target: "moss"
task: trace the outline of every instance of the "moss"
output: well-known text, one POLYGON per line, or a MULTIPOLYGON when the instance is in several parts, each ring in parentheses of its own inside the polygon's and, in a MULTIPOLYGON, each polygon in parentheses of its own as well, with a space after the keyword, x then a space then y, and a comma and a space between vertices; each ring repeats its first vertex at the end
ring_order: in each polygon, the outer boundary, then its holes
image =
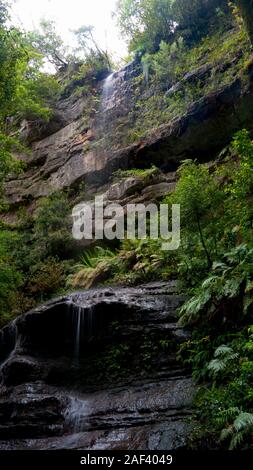
POLYGON ((122 178, 135 177, 142 179, 145 182, 160 172, 159 171, 155 166, 150 167, 152 168, 144 169, 138 169, 134 168, 129 170, 119 170, 114 173, 114 177, 118 178, 122 178))
POLYGON ((128 113, 127 118, 120 116, 114 120, 110 143, 110 147, 118 148, 123 145, 128 145, 148 138, 150 131, 183 115, 192 103, 228 85, 237 78, 246 83, 248 79, 248 71, 252 61, 252 51, 245 31, 237 27, 225 32, 220 30, 213 35, 205 37, 197 46, 190 48, 185 46, 172 56, 168 66, 163 57, 159 58, 159 53, 150 55, 151 69, 148 84, 143 74, 132 80, 131 87, 133 95, 133 107, 128 113), (152 63, 159 60, 163 61, 158 65, 162 70, 161 75, 156 71, 152 70, 152 63), (198 74, 201 68, 210 66, 209 71, 198 79, 198 74), (166 94, 175 84, 178 88, 174 93, 166 94), (192 78, 186 79, 188 73, 192 74, 192 78))

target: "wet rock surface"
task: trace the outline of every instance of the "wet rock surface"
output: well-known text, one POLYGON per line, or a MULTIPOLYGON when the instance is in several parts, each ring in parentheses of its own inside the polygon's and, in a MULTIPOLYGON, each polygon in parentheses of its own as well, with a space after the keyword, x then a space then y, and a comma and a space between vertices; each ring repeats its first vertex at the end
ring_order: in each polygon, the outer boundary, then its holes
POLYGON ((166 283, 155 283, 135 288, 105 289, 92 290, 71 295, 49 303, 19 318, 2 330, 0 337, 1 371, 2 381, 0 397, 0 449, 172 449, 185 447, 190 430, 190 419, 194 389, 189 373, 176 361, 176 351, 179 342, 187 339, 188 333, 177 326, 175 310, 183 300, 177 292, 176 282, 166 283))
MULTIPOLYGON (((12 207, 29 204, 40 197, 50 195, 56 190, 77 187, 80 182, 85 182, 87 191, 91 185, 100 188, 110 180, 113 172, 119 169, 146 168, 154 164, 165 172, 174 171, 180 162, 186 158, 196 158, 207 161, 215 156, 230 142, 233 135, 238 129, 245 127, 252 131, 253 106, 252 70, 249 68, 247 81, 243 82, 237 77, 229 83, 193 102, 183 115, 151 129, 146 138, 138 139, 129 145, 120 143, 114 146, 111 138, 116 134, 118 117, 126 124, 131 121, 130 116, 135 95, 134 80, 140 74, 139 65, 133 64, 114 74, 98 84, 101 107, 91 117, 87 111, 87 97, 71 94, 67 98, 63 96, 57 105, 53 122, 45 129, 40 137, 33 137, 31 144, 31 157, 24 157, 28 168, 20 177, 10 180, 6 186, 6 199, 12 207)), ((205 77, 211 74, 210 66, 205 66, 194 72, 188 74, 167 92, 171 97, 186 84, 200 80, 204 83, 205 77)), ((28 134, 34 130, 28 128, 28 134)), ((224 63, 223 67, 230 66, 224 63)))

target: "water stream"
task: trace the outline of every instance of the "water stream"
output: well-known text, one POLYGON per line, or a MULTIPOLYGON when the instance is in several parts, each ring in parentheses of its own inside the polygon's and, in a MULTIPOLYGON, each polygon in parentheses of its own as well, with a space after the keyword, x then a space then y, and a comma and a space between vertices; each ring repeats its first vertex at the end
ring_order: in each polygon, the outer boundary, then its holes
POLYGON ((114 96, 115 88, 115 73, 112 73, 105 79, 102 92, 102 103, 101 107, 103 113, 112 108, 114 103, 114 100, 110 99, 114 96))
POLYGON ((80 366, 80 359, 81 349, 84 342, 85 341, 89 342, 95 334, 94 319, 94 308, 92 307, 84 308, 80 306, 73 306, 72 304, 71 308, 72 312, 71 311, 73 327, 74 343, 73 362, 73 366, 78 367, 80 366))
POLYGON ((9 333, 10 339, 10 343, 12 347, 7 355, 7 357, 1 362, 0 363, 0 385, 3 379, 2 374, 2 370, 5 365, 10 360, 17 354, 19 349, 21 345, 21 335, 19 335, 16 323, 17 319, 15 319, 10 325, 9 333))
POLYGON ((89 401, 81 399, 77 397, 70 397, 70 402, 65 415, 66 425, 67 429, 73 429, 74 434, 78 434, 84 430, 87 423, 87 418, 89 414, 90 410, 89 401))

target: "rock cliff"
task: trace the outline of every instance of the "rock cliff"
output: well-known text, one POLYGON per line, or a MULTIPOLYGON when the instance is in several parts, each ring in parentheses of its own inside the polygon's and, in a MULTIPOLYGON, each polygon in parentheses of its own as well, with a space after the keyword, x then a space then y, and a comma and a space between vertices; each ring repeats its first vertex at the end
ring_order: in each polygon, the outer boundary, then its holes
POLYGON ((119 449, 144 449, 157 450, 185 448, 190 428, 189 420, 194 389, 189 373, 180 366, 176 359, 176 350, 179 343, 187 338, 187 332, 177 326, 175 311, 183 299, 177 292, 176 283, 154 283, 137 288, 105 289, 95 290, 58 299, 21 317, 0 332, 0 351, 3 362, 1 368, 2 384, 0 398, 0 449, 119 449))
MULTIPOLYGON (((27 123, 22 130, 23 137, 30 142, 31 154, 24 157, 28 169, 17 179, 11 179, 6 186, 6 197, 11 206, 28 204, 42 196, 47 196, 54 191, 77 186, 81 182, 85 182, 87 191, 94 186, 96 191, 107 182, 116 169, 146 168, 154 164, 164 171, 174 171, 180 160, 191 157, 206 160, 215 156, 230 140, 235 131, 244 126, 252 130, 253 106, 252 66, 248 67, 247 80, 241 80, 236 76, 228 83, 218 87, 216 91, 207 93, 188 107, 180 116, 169 121, 150 130, 144 139, 137 139, 132 143, 127 145, 122 143, 122 134, 125 130, 134 126, 133 110, 136 99, 136 77, 140 79, 140 64, 134 63, 108 77, 97 85, 95 102, 88 96, 78 96, 73 92, 67 97, 63 94, 57 105, 51 122, 38 132, 27 123)), ((201 68, 188 74, 179 82, 166 92, 167 96, 172 96, 186 84, 201 81, 204 88, 205 78, 212 71, 201 68)), ((226 66, 232 68, 232 64, 226 66)))

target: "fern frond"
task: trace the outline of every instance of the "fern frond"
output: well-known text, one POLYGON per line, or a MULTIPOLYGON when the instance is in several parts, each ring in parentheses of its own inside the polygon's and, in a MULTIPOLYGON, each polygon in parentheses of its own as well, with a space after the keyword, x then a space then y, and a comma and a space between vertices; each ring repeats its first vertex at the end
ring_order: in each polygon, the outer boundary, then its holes
POLYGON ((239 415, 235 420, 233 425, 236 432, 239 432, 246 429, 247 428, 253 427, 253 414, 245 412, 243 412, 239 414, 239 415))
POLYGON ((225 370, 227 366, 227 362, 221 359, 213 359, 209 364, 207 368, 210 371, 214 374, 218 374, 220 372, 225 370))
POLYGON ((234 353, 233 349, 230 347, 226 345, 220 345, 216 350, 214 354, 215 359, 216 358, 229 356, 234 353))
POLYGON ((222 441, 226 440, 232 436, 234 431, 233 432, 233 427, 232 425, 227 428, 223 429, 220 436, 220 440, 222 441))
POLYGON ((235 434, 231 440, 229 448, 229 450, 234 450, 240 446, 243 442, 245 438, 245 436, 243 432, 238 432, 240 433, 235 434))

